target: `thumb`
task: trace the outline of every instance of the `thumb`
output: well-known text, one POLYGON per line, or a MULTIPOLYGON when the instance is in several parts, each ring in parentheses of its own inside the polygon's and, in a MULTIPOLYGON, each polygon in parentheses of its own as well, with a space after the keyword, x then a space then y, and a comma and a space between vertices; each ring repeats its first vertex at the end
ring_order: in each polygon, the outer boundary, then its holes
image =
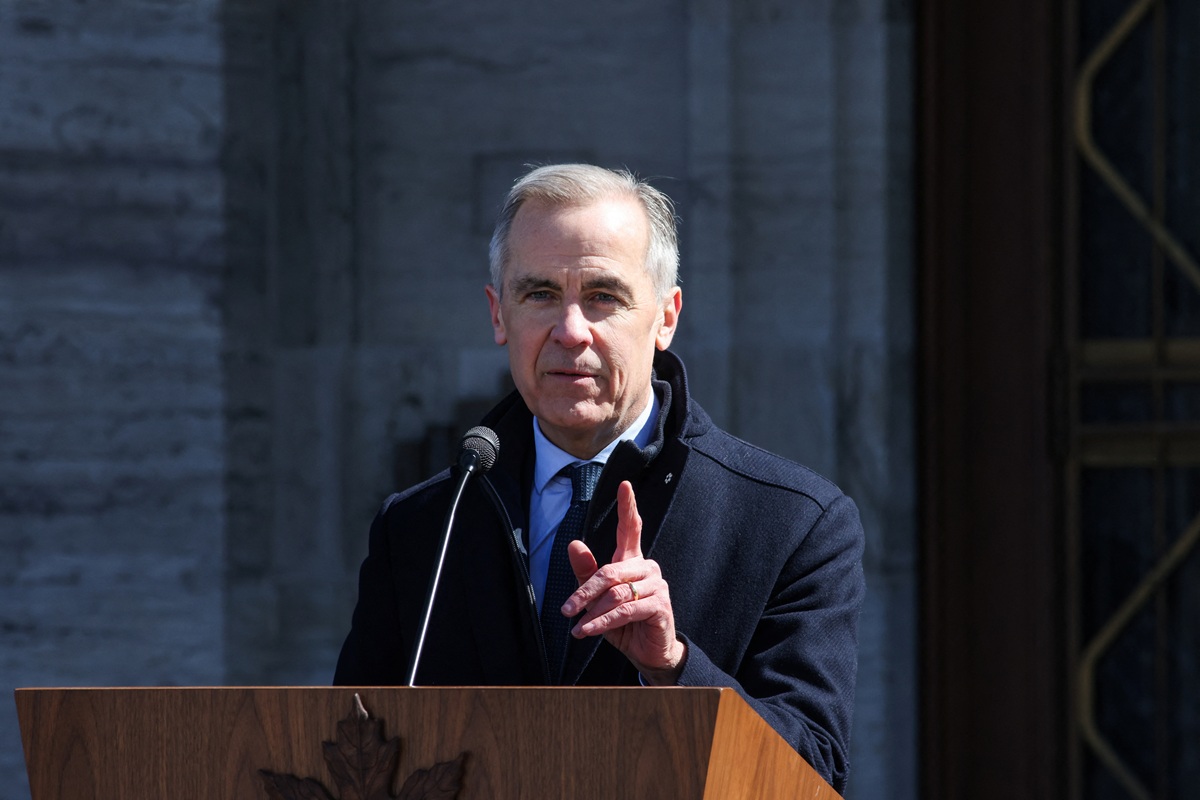
POLYGON ((598 563, 592 552, 582 540, 577 539, 570 542, 567 547, 568 558, 573 571, 578 581, 581 585, 589 579, 598 569, 598 563))

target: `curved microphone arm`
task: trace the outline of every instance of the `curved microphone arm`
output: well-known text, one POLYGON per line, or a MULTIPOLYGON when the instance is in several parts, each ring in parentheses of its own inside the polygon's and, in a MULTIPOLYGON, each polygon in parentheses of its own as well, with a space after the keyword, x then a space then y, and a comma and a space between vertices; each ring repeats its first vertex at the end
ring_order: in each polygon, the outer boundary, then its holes
POLYGON ((456 510, 467 483, 473 474, 486 472, 493 466, 498 455, 499 443, 496 434, 488 428, 480 426, 469 430, 463 437, 458 461, 459 475, 445 520, 441 548, 431 578, 427 594, 428 598, 410 662, 410 670, 406 685, 410 687, 415 686, 415 680, 449 543, 456 510))

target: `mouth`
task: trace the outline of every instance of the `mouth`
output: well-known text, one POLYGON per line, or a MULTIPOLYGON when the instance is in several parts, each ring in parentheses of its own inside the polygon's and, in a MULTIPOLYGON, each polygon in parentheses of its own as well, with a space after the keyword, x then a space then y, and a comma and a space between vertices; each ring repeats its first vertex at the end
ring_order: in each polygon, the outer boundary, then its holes
POLYGON ((583 379, 596 379, 599 375, 595 372, 584 370, 566 368, 568 369, 551 369, 546 371, 546 374, 550 376, 570 379, 574 380, 583 379))

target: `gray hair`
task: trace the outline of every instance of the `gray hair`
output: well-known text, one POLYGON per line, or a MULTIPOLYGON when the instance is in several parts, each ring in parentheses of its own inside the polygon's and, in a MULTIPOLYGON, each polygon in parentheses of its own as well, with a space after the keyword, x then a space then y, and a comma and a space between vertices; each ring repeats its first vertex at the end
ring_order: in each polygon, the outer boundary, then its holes
POLYGON ((650 228, 650 239, 645 265, 660 301, 677 285, 679 261, 674 205, 669 197, 627 170, 612 170, 587 164, 561 164, 535 168, 516 181, 507 196, 491 240, 489 254, 491 283, 498 293, 502 292, 502 275, 509 259, 509 236, 513 222, 521 206, 528 200, 540 201, 555 207, 579 206, 605 199, 624 196, 636 198, 645 210, 650 228))

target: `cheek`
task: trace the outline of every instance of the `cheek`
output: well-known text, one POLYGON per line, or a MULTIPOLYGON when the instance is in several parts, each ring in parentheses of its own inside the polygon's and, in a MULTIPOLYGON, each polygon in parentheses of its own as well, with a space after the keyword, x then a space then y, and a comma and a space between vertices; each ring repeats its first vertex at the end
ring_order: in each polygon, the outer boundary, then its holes
POLYGON ((541 350, 540 343, 535 337, 518 335, 509 335, 509 349, 510 361, 515 371, 519 370, 529 373, 536 371, 536 366, 539 359, 541 350))
POLYGON ((640 383, 648 379, 652 371, 655 348, 651 340, 645 336, 638 335, 625 338, 619 353, 611 353, 609 359, 610 371, 623 388, 627 384, 640 383))

